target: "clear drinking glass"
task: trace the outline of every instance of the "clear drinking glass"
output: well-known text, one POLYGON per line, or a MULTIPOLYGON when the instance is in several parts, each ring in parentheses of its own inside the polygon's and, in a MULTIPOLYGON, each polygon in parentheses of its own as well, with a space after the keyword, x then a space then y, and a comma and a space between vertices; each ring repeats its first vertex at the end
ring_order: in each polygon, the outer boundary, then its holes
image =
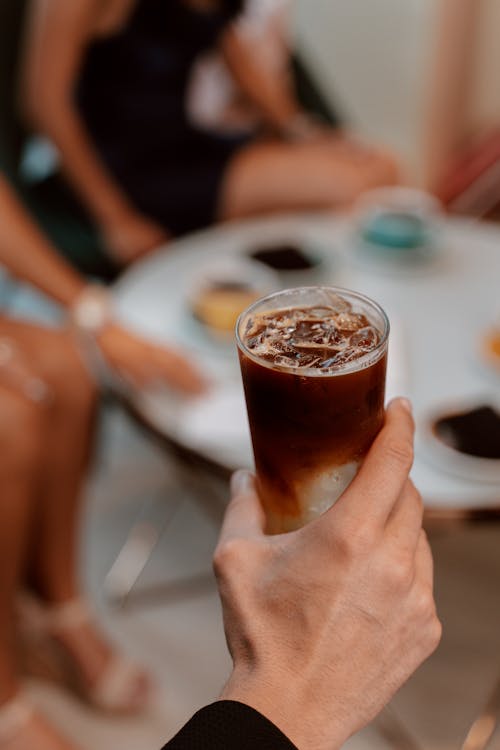
POLYGON ((333 287, 301 287, 272 294, 252 304, 239 318, 236 329, 239 355, 253 445, 259 492, 266 514, 269 533, 280 533, 298 528, 327 510, 338 498, 353 478, 383 422, 389 322, 385 313, 377 303, 356 292, 333 287))

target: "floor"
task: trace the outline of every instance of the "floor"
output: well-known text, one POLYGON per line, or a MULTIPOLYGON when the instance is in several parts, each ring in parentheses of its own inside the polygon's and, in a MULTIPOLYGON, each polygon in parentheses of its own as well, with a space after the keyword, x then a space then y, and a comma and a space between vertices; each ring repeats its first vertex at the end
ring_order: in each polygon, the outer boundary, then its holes
MULTIPOLYGON (((158 681, 158 696, 149 714, 135 720, 110 719, 91 712, 53 686, 32 682, 29 691, 53 718, 85 750, 157 750, 199 706, 215 698, 230 668, 222 630, 218 599, 210 571, 210 557, 218 534, 213 520, 197 505, 193 493, 179 486, 170 460, 117 409, 107 408, 100 430, 99 458, 88 486, 82 549, 82 565, 88 592, 111 636, 151 669, 158 681), (124 608, 110 606, 109 599, 135 573, 155 525, 164 532, 136 587, 156 594, 134 599, 124 608), (139 521, 141 532, 131 548, 132 565, 115 564, 112 575, 108 573, 132 525, 139 521), (160 588, 172 581, 169 601, 160 597, 160 588), (188 577, 192 583, 183 587, 174 584, 182 577, 188 577)), ((500 524, 481 524, 433 532, 431 539, 436 561, 436 592, 439 611, 445 628, 440 648, 394 699, 392 709, 406 727, 416 747, 429 750, 458 750, 473 719, 481 709, 500 671, 500 524)), ((390 745, 373 725, 349 741, 348 750, 385 750, 393 746, 403 750, 403 744, 390 745)), ((489 745, 490 750, 500 750, 500 731, 489 745)))

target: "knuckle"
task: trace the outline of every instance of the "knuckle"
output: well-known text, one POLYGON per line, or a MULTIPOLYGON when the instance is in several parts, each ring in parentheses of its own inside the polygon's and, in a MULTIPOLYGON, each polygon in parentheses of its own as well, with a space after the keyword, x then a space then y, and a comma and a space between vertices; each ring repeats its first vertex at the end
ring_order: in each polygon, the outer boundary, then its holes
POLYGON ((413 480, 409 480, 409 486, 412 497, 417 506, 418 506, 419 510, 423 512, 424 508, 424 504, 423 499, 421 494, 412 481, 413 480))
POLYGON ((218 544, 213 555, 213 568, 217 577, 225 577, 230 570, 234 567, 235 561, 238 561, 240 553, 239 550, 239 545, 237 540, 228 540, 218 544))
POLYGON ((433 595, 429 587, 424 588, 418 593, 416 603, 416 610, 419 620, 430 621, 435 617, 435 605, 433 595))
POLYGON ((243 539, 236 538, 223 541, 217 547, 213 556, 213 569, 215 574, 218 579, 227 579, 233 572, 241 575, 242 568, 246 567, 252 556, 248 548, 247 542, 243 539))
POLYGON ((401 554, 392 558, 387 566, 387 575, 390 585, 397 590, 406 590, 410 588, 413 580, 413 567, 410 557, 403 554, 401 554))
POLYGON ((443 629, 442 623, 436 615, 434 615, 431 620, 428 629, 429 645, 432 652, 438 647, 442 637, 443 629))
POLYGON ((345 560, 352 560, 359 557, 371 549, 375 542, 375 533, 369 524, 362 524, 355 527, 349 526, 339 529, 335 537, 336 549, 345 560))
POLYGON ((443 629, 442 624, 435 612, 427 621, 424 628, 421 631, 421 647, 426 657, 433 653, 439 645, 442 637, 443 629))
POLYGON ((393 439, 388 440, 385 447, 388 461, 393 465, 407 472, 409 472, 412 466, 414 456, 412 442, 399 440, 393 439))

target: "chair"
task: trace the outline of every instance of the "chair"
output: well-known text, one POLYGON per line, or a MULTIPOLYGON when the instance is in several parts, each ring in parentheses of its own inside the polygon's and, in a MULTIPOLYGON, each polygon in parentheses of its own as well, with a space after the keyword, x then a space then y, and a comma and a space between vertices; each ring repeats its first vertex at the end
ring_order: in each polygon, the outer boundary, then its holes
POLYGON ((42 228, 69 261, 87 275, 110 281, 116 277, 118 269, 105 253, 96 231, 67 187, 58 177, 52 177, 34 186, 23 183, 19 173, 19 164, 28 136, 16 113, 16 102, 20 44, 28 0, 1 0, 0 7, 0 169, 14 186, 25 204, 42 228))

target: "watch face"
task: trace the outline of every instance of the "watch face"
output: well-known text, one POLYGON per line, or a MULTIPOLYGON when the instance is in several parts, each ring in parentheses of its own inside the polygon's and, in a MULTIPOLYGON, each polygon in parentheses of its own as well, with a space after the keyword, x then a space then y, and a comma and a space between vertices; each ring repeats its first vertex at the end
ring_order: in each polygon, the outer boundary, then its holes
POLYGON ((99 288, 87 288, 76 303, 73 309, 72 317, 75 324, 81 329, 90 333, 97 333, 109 321, 111 309, 109 297, 106 291, 99 288))

